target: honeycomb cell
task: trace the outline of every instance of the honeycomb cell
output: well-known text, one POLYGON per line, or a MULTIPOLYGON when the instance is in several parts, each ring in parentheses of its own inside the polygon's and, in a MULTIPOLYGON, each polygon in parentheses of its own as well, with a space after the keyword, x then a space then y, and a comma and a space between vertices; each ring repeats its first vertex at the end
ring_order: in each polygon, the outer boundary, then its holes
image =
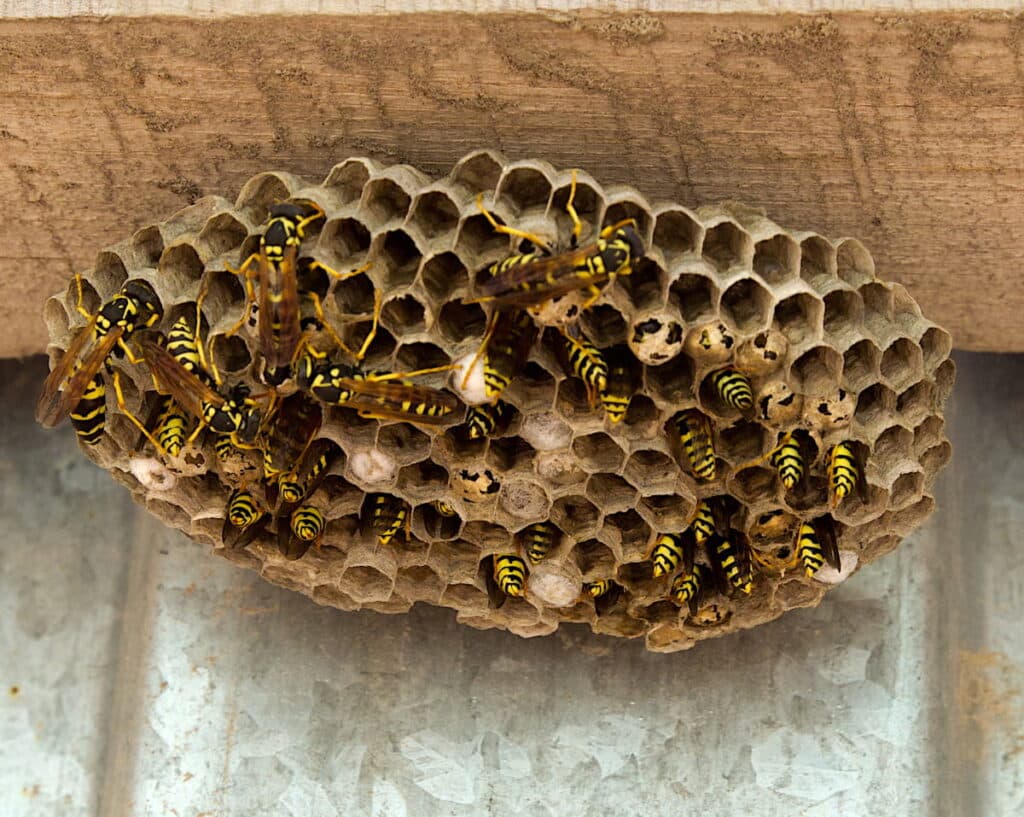
POLYGON ((880 376, 881 351, 870 339, 864 339, 852 345, 844 352, 843 365, 843 380, 846 387, 854 391, 859 392, 878 380, 880 376))
POLYGON ((450 184, 465 187, 471 195, 481 192, 495 189, 504 168, 493 152, 484 150, 473 152, 462 158, 453 168, 448 177, 450 184))
POLYGON ((591 405, 587 389, 585 385, 579 378, 571 377, 559 382, 555 405, 556 411, 572 425, 584 418, 596 416, 595 406, 591 405))
POLYGON ((923 319, 920 308, 904 287, 898 284, 893 284, 893 320, 899 331, 907 335, 916 335, 923 319))
POLYGON ((517 477, 503 479, 502 488, 499 495, 499 501, 502 509, 512 516, 524 520, 538 520, 546 513, 550 503, 550 499, 544 488, 536 480, 517 477))
POLYGON ((684 209, 668 209, 657 214, 653 236, 653 243, 661 249, 666 264, 670 266, 678 259, 695 253, 701 243, 703 229, 697 221, 695 215, 684 209))
MULTIPOLYGON (((519 432, 524 442, 539 451, 565 450, 569 445, 573 437, 572 427, 561 419, 558 415, 552 412, 532 413, 523 420, 519 432)), ((501 429, 497 429, 497 433, 491 435, 498 436, 503 433, 501 429)))
POLYGON ((457 254, 451 252, 446 252, 432 256, 423 263, 420 273, 420 282, 428 294, 438 303, 448 301, 454 297, 457 292, 468 290, 469 282, 469 273, 457 254))
POLYGON ((553 186, 550 179, 538 169, 528 166, 509 168, 499 181, 495 199, 502 199, 517 215, 530 208, 546 209, 551 198, 553 186))
POLYGON ((414 509, 412 526, 414 533, 421 532, 431 541, 453 540, 459 536, 462 526, 462 519, 457 515, 442 515, 431 502, 430 504, 421 505, 414 509))
POLYGON ((240 245, 246 238, 248 234, 247 228, 231 213, 224 212, 217 215, 206 223, 195 243, 202 256, 208 259, 218 256, 240 245))
POLYGON ((585 491, 588 498, 597 504, 601 505, 605 513, 628 509, 635 505, 637 494, 635 489, 623 479, 613 474, 600 473, 594 475, 588 480, 585 491))
POLYGON ((634 440, 643 440, 650 439, 656 435, 661 424, 661 413, 656 405, 650 398, 639 395, 632 398, 629 403, 621 428, 627 439, 634 440))
POLYGON ((881 467, 887 467, 911 456, 914 436, 910 430, 902 426, 890 426, 876 438, 871 455, 872 460, 881 467))
POLYGON ((893 483, 890 492, 890 507, 897 510, 901 509, 907 505, 920 499, 924 484, 924 474, 919 471, 901 474, 893 483))
POLYGON ((383 304, 380 319, 382 324, 394 334, 422 332, 425 328, 425 313, 423 305, 412 295, 406 295, 396 298, 390 299, 383 304))
POLYGON ((864 285, 858 290, 865 305, 864 324, 868 333, 884 346, 894 333, 893 314, 893 295, 891 289, 886 285, 880 282, 873 282, 864 285))
POLYGON ((580 540, 593 537, 595 533, 600 513, 595 505, 584 496, 572 495, 558 499, 551 505, 550 520, 561 529, 569 540, 580 540))
POLYGON ((823 589, 820 585, 798 579, 783 581, 778 585, 773 599, 774 605, 777 609, 787 610, 815 605, 820 599, 823 589))
POLYGON ((920 344, 922 351, 925 370, 928 374, 933 373, 938 366, 949 357, 952 349, 952 340, 950 334, 937 326, 930 326, 923 334, 920 339, 920 344))
POLYGON ((374 239, 371 250, 374 260, 374 272, 376 276, 378 265, 382 270, 384 292, 389 292, 412 283, 416 276, 421 260, 421 254, 417 243, 406 230, 392 230, 374 239))
POLYGON ((753 243, 751 238, 737 223, 730 221, 721 221, 706 230, 702 246, 702 256, 717 269, 720 274, 738 268, 750 268, 753 256, 753 243))
POLYGON ((737 368, 753 377, 762 377, 772 373, 779 369, 785 361, 789 347, 785 336, 779 331, 773 328, 758 333, 740 344, 737 350, 735 359, 737 368))
POLYGON ((783 300, 776 305, 774 313, 775 326, 786 336, 790 346, 797 346, 810 339, 817 337, 822 325, 824 306, 821 300, 807 293, 799 293, 783 300))
POLYGON ((230 337, 218 336, 218 342, 214 344, 211 351, 214 363, 220 372, 226 374, 233 374, 241 372, 251 364, 252 358, 248 347, 238 335, 230 337))
POLYGON ((600 432, 579 437, 573 442, 572 450, 582 468, 590 472, 613 472, 618 470, 626 455, 610 436, 604 433, 600 432))
POLYGON ((765 327, 769 320, 774 300, 771 294, 753 278, 741 278, 730 286, 722 295, 720 308, 722 315, 736 327, 740 332, 747 333, 755 332, 765 327))
POLYGON ((139 230, 132 236, 131 245, 133 260, 131 266, 135 268, 146 267, 156 268, 165 245, 159 226, 155 225, 150 225, 139 230))
POLYGON ((345 265, 336 268, 336 262, 345 259, 360 258, 369 251, 373 240, 370 232, 362 222, 354 218, 341 218, 328 221, 321 232, 317 242, 317 247, 326 254, 324 261, 340 271, 345 270, 345 265))
MULTIPOLYGON (((412 464, 426 459, 430 452, 431 442, 429 436, 419 429, 408 423, 394 423, 381 428, 377 436, 377 445, 388 451, 395 461, 402 465, 412 464)), ((447 485, 447 476, 444 481, 447 485)))
POLYGON ((549 483, 556 493, 571 486, 576 486, 586 479, 587 473, 580 468, 575 457, 570 451, 564 450, 540 451, 535 460, 535 472, 537 476, 549 483))
POLYGON ((800 271, 800 277, 813 288, 819 291, 823 291, 829 287, 834 280, 836 267, 836 253, 831 243, 826 239, 820 236, 811 236, 804 239, 801 244, 800 271))
POLYGON ((631 194, 627 193, 620 197, 609 197, 603 220, 603 226, 608 226, 628 220, 636 222, 638 235, 647 236, 652 219, 648 209, 640 202, 635 199, 631 194))
POLYGON ((261 224, 267 217, 271 206, 279 202, 287 200, 291 195, 291 190, 286 178, 279 174, 271 172, 259 174, 248 180, 241 190, 235 202, 235 209, 241 212, 242 216, 253 224, 261 224))
POLYGON ((164 251, 161 256, 158 269, 159 276, 164 285, 176 291, 188 290, 202 277, 204 270, 204 263, 196 251, 191 245, 182 243, 169 246, 164 251))
POLYGON ((856 407, 857 395, 842 388, 840 388, 827 394, 807 399, 805 403, 805 412, 804 417, 807 424, 822 431, 826 431, 845 427, 852 420, 856 407))
POLYGON ((629 458, 623 470, 623 475, 633 486, 643 489, 644 493, 665 493, 674 489, 679 479, 679 470, 675 462, 667 454, 654 450, 645 449, 634 452, 629 458))
POLYGON ((580 320, 580 324, 586 337, 599 347, 604 347, 619 344, 625 341, 628 330, 628 325, 618 310, 606 304, 598 304, 584 312, 580 320))
POLYGON ((700 324, 691 328, 684 341, 684 351, 699 365, 714 365, 729 362, 736 352, 738 342, 734 332, 722 321, 716 320, 704 324, 700 324))
POLYGON ((417 371, 423 369, 429 369, 447 366, 451 361, 447 354, 439 347, 430 343, 405 343, 396 351, 396 371, 417 371))
POLYGON ((753 269, 756 275, 771 286, 777 286, 794 279, 799 275, 801 253, 799 244, 792 238, 784 233, 781 233, 756 243, 754 252, 753 269))
POLYGON ((898 338, 883 352, 880 368, 881 375, 894 390, 901 391, 918 381, 924 374, 921 348, 906 338, 898 338))
POLYGON ((952 359, 947 359, 937 367, 934 373, 934 379, 936 386, 936 394, 939 401, 943 403, 947 400, 952 390, 955 379, 955 365, 952 359))
POLYGON ((837 273, 840 279, 852 287, 858 288, 875 279, 875 269, 873 259, 865 247, 855 239, 846 238, 840 241, 837 246, 837 273))
POLYGON ((591 580, 611 577, 615 572, 616 561, 614 553, 605 545, 595 539, 588 539, 577 544, 573 550, 573 556, 585 580, 591 580))
POLYGON ((631 274, 617 279, 620 285, 625 291, 635 311, 656 309, 663 303, 666 284, 666 274, 654 261, 645 258, 636 264, 631 274))
POLYGON ((796 390, 807 396, 826 396, 838 387, 843 366, 843 357, 833 348, 826 346, 817 346, 807 351, 794 361, 790 371, 790 380, 796 390))
POLYGON ((456 301, 450 301, 442 308, 437 320, 436 326, 442 337, 451 342, 458 344, 471 338, 478 339, 482 337, 488 320, 480 304, 466 304, 456 301))
POLYGON ((944 429, 944 422, 941 417, 931 416, 919 424, 914 430, 914 450, 916 454, 920 454, 943 439, 944 429))
POLYGON ((601 530, 600 537, 603 541, 617 543, 626 559, 635 559, 645 557, 653 532, 635 509, 629 509, 621 512, 605 515, 601 530))
POLYGON ((920 463, 925 472, 930 473, 934 473, 943 468, 949 463, 952 455, 952 447, 948 441, 943 442, 928 449, 921 456, 920 463))
POLYGON ((642 498, 636 509, 652 529, 656 531, 679 532, 685 529, 693 510, 693 504, 685 500, 679 495, 675 493, 648 496, 642 498))
POLYGON ((902 420, 910 425, 915 425, 925 419, 926 416, 932 412, 935 401, 935 389, 934 384, 928 381, 920 381, 898 395, 896 407, 900 414, 902 420))
MULTIPOLYGON (((577 174, 576 187, 573 199, 573 205, 578 217, 584 223, 583 235, 580 241, 589 241, 595 238, 593 234, 601 211, 604 205, 603 198, 590 181, 582 174, 577 174), (588 236, 588 225, 591 229, 588 236)), ((565 209, 570 196, 571 180, 567 179, 564 183, 556 188, 552 197, 549 212, 553 214, 565 214, 566 229, 569 230, 569 219, 565 209)))
POLYGON ((516 436, 512 436, 491 440, 486 458, 488 465, 505 473, 516 471, 528 472, 533 470, 533 464, 536 453, 535 449, 523 438, 516 436))
POLYGON ((343 574, 339 582, 339 589, 359 604, 363 604, 388 600, 391 596, 393 584, 392 578, 369 565, 349 567, 343 574))
POLYGON ((665 364, 647 369, 646 374, 647 387, 649 391, 666 403, 675 405, 692 399, 694 380, 694 371, 693 364, 689 358, 684 355, 679 355, 665 364))
POLYGON ((339 206, 355 203, 361 199, 363 191, 373 172, 373 167, 368 160, 360 158, 352 158, 335 165, 328 174, 323 184, 324 188, 332 194, 339 206))
POLYGON ((457 227, 460 215, 458 206, 443 190, 431 190, 418 195, 411 205, 410 219, 427 239, 433 239, 453 232, 457 227))
POLYGON ((774 470, 765 466, 751 466, 735 472, 730 479, 728 485, 730 492, 744 503, 754 501, 763 496, 774 496, 776 491, 776 482, 777 476, 774 470))
POLYGON ((629 334, 629 348, 640 362, 652 366, 659 366, 679 355, 683 348, 683 327, 676 315, 668 311, 659 311, 642 315, 632 324, 629 334))
POLYGON ((741 421, 720 430, 718 436, 717 454, 736 467, 759 457, 773 446, 775 441, 764 427, 760 423, 741 421))
POLYGON ((527 365, 519 376, 515 378, 506 392, 506 398, 517 406, 522 412, 527 413, 535 411, 549 411, 552 407, 552 397, 555 380, 549 372, 532 360, 527 365))
POLYGON ((843 345, 857 336, 857 330, 861 322, 863 313, 863 304, 858 293, 850 290, 837 289, 828 293, 824 299, 824 330, 836 345, 843 345))
POLYGON ((693 274, 685 274, 680 276, 669 286, 669 301, 677 308, 686 322, 693 323, 705 318, 713 317, 719 297, 719 290, 713 281, 705 275, 693 274))
POLYGON ((399 571, 395 584, 410 601, 421 601, 433 604, 439 604, 441 596, 446 586, 443 578, 439 576, 427 565, 407 567, 399 571))
POLYGON ((411 196, 397 181, 386 177, 373 178, 366 183, 363 189, 361 199, 361 213, 367 220, 376 225, 382 225, 393 220, 404 220, 409 210, 411 202, 411 196))

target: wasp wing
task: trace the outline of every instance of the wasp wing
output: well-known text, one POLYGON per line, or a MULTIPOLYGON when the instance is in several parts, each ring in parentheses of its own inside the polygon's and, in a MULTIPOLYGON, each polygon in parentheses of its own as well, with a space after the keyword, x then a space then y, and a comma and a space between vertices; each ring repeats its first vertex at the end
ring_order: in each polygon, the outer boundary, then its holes
POLYGON ((815 530, 825 558, 828 564, 838 571, 841 570, 841 565, 837 542, 836 524, 831 516, 826 515, 812 523, 815 530))
POLYGON ((371 379, 341 378, 338 383, 342 389, 351 392, 351 397, 340 405, 357 409, 362 417, 407 421, 416 424, 435 426, 445 424, 459 405, 458 399, 450 393, 429 387, 391 381, 383 382, 371 379))
POLYGON ((589 285, 604 282, 609 276, 589 276, 584 280, 575 274, 579 267, 598 252, 596 243, 571 251, 543 257, 522 264, 511 266, 479 285, 480 296, 466 303, 489 302, 499 309, 533 306, 564 295, 589 285))
POLYGON ((275 416, 266 421, 271 426, 261 441, 261 446, 266 452, 272 472, 286 472, 296 467, 310 446, 321 426, 322 420, 322 406, 301 392, 297 392, 280 402, 275 416))
POLYGON ((140 344, 143 356, 160 388, 173 397, 193 417, 201 419, 204 415, 204 403, 222 407, 227 402, 224 398, 182 365, 157 339, 156 334, 141 338, 140 344))
POLYGON ((110 355, 123 334, 124 327, 114 327, 86 351, 87 344, 94 336, 95 319, 80 329, 60 361, 47 377, 36 408, 36 420, 46 427, 56 426, 74 409, 86 388, 110 355))
POLYGON ((289 246, 278 268, 274 268, 267 258, 265 250, 260 252, 259 265, 260 296, 259 303, 258 334, 261 351, 265 359, 267 370, 290 366, 301 337, 301 327, 297 277, 296 246, 289 246))

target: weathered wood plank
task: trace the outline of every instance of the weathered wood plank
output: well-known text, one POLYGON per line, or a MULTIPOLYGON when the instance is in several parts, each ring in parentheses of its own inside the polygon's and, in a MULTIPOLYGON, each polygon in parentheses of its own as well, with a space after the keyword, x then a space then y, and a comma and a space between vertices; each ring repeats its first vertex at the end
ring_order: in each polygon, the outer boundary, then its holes
POLYGON ((696 205, 728 198, 763 207, 783 225, 862 238, 874 254, 880 275, 901 280, 964 349, 1024 350, 1024 290, 1016 282, 1024 234, 1024 15, 964 12, 954 15, 634 15, 630 16, 442 15, 188 19, 25 20, 0 22, 0 179, 8 193, 7 216, 0 225, 0 355, 22 355, 45 347, 40 305, 74 270, 88 268, 95 250, 209 192, 233 196, 248 175, 274 167, 317 178, 339 159, 358 153, 407 162, 439 174, 471 147, 496 146, 510 156, 542 156, 561 166, 582 165, 603 181, 629 181, 649 195, 696 205))

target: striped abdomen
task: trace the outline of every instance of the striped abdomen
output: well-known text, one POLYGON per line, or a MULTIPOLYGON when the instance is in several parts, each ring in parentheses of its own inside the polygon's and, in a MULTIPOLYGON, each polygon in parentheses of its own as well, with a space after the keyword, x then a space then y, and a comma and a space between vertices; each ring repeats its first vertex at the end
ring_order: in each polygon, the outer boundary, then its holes
POLYGON ((305 542, 315 541, 323 532, 326 526, 326 520, 321 511, 313 506, 303 506, 298 508, 292 513, 290 525, 293 534, 299 539, 305 542))
POLYGON ((519 533, 518 537, 531 563, 535 564, 545 558, 556 544, 559 537, 560 531, 550 520, 532 524, 519 533))
POLYGON ((216 434, 213 444, 216 455, 221 462, 225 462, 229 460, 237 449, 231 439, 230 434, 216 434))
POLYGON ((852 492, 860 476, 859 467, 852 446, 845 442, 835 444, 831 452, 828 469, 828 485, 834 504, 838 504, 841 500, 852 492))
POLYGON ((503 393, 511 381, 524 367, 537 333, 537 328, 529 314, 522 310, 514 312, 502 312, 497 317, 494 331, 487 345, 484 363, 484 373, 485 393, 488 399, 495 400, 503 393))
POLYGON ((70 413, 70 420, 81 443, 88 445, 96 445, 102 437, 105 424, 106 405, 104 380, 101 374, 96 374, 84 390, 81 398, 70 413))
POLYGON ((783 484, 787 490, 791 490, 803 479, 804 471, 804 462, 797 437, 792 433, 787 433, 770 458, 771 463, 778 473, 783 484))
POLYGON ((714 446, 709 421, 698 412, 688 411, 680 415, 676 422, 680 443, 695 476, 704 481, 713 481, 716 475, 716 462, 714 446))
POLYGON ((670 590, 670 598, 680 606, 695 607, 701 588, 706 584, 709 577, 709 570, 701 564, 695 564, 692 570, 688 573, 682 574, 675 579, 670 590))
POLYGON ((708 547, 714 551, 716 561, 729 582, 732 586, 746 594, 750 594, 752 587, 752 578, 749 567, 744 568, 740 554, 730 539, 717 535, 708 541, 708 547))
POLYGON ((585 593, 591 597, 596 599, 604 595, 610 591, 612 587, 612 580, 608 579, 601 579, 596 581, 585 583, 583 587, 585 593))
POLYGON ((186 369, 194 374, 205 383, 210 383, 210 376, 201 368, 196 335, 187 316, 181 315, 167 334, 167 351, 186 369))
POLYGON ((494 579, 498 587, 508 596, 521 597, 524 591, 526 571, 526 565, 523 559, 515 555, 499 555, 494 557, 494 579))
POLYGON ((798 536, 797 553, 808 577, 813 577, 823 565, 825 561, 824 549, 818 539, 817 533, 812 525, 805 522, 800 527, 798 536))
POLYGON ((262 516, 262 512, 254 495, 250 491, 238 489, 232 494, 227 507, 227 515, 231 524, 238 528, 245 529, 255 522, 262 516))
POLYGON ((613 362, 608 368, 605 388, 600 391, 600 397, 606 416, 611 423, 617 423, 622 421, 626 415, 632 394, 633 384, 632 377, 627 367, 613 362))
POLYGON ((599 350, 585 339, 572 337, 564 335, 566 357, 572 372, 584 382, 592 393, 601 393, 607 388, 608 368, 599 350))
POLYGON ((711 374, 712 382, 723 401, 729 405, 741 411, 749 410, 753 405, 754 397, 750 381, 745 375, 733 368, 726 368, 711 374))
POLYGON ((716 526, 713 512, 711 507, 707 501, 701 500, 698 504, 693 518, 690 523, 697 544, 700 544, 707 540, 715 531, 716 526))
POLYGON ((373 501, 373 507, 372 511, 373 527, 379 544, 388 545, 407 522, 409 509, 407 504, 402 500, 386 494, 375 494, 373 501))
POLYGON ((685 558, 686 541, 681 534, 663 534, 657 541, 651 553, 650 559, 653 563, 653 577, 659 577, 674 572, 685 558))
POLYGON ((177 457, 184 446, 187 438, 189 423, 189 418, 172 398, 166 396, 164 406, 160 413, 154 436, 162 451, 169 457, 177 457))
POLYGON ((434 508, 440 516, 451 517, 456 516, 456 509, 449 503, 442 500, 434 500, 432 504, 434 508))
POLYGON ((307 495, 309 488, 327 467, 328 463, 328 456, 326 452, 320 455, 313 463, 304 479, 300 479, 297 473, 293 470, 280 475, 278 479, 278 488, 283 501, 287 503, 294 503, 299 502, 307 495))
POLYGON ((466 417, 467 434, 470 439, 478 439, 491 435, 500 423, 504 420, 512 408, 503 401, 499 400, 493 404, 485 404, 470 407, 466 417))

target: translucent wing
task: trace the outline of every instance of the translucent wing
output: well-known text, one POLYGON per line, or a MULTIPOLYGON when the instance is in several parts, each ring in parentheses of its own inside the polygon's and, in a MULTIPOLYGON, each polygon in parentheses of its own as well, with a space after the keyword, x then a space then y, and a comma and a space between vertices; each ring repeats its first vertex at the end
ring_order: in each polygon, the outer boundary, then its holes
POLYGON ((86 350, 94 335, 95 318, 79 330, 65 354, 46 379, 36 409, 36 420, 46 427, 53 427, 62 421, 78 403, 85 389, 110 355, 124 332, 124 327, 115 327, 86 350), (76 369, 75 364, 80 362, 76 369))
POLYGON ((390 381, 383 382, 371 379, 340 378, 339 384, 342 389, 351 392, 352 396, 342 404, 357 409, 361 415, 372 418, 401 420, 426 425, 440 425, 447 422, 448 416, 458 408, 459 400, 449 393, 429 387, 390 381))
POLYGON ((155 334, 142 339, 140 343, 143 355, 161 389, 170 394, 188 413, 197 418, 202 418, 204 414, 204 403, 222 407, 227 402, 224 398, 182 365, 166 348, 159 343, 155 334))
POLYGON ((258 329, 260 348, 269 370, 290 365, 301 336, 300 314, 297 282, 296 247, 290 245, 277 269, 269 262, 265 251, 261 251, 259 257, 259 271, 260 291, 258 329))
POLYGON ((573 272, 599 251, 596 243, 575 250, 541 258, 506 269, 480 285, 481 296, 468 302, 491 302, 498 308, 528 307, 559 297, 594 283, 601 283, 607 279, 607 275, 582 279, 573 272))
POLYGON ((831 516, 826 516, 814 521, 813 526, 818 535, 819 542, 822 548, 823 554, 828 564, 837 570, 841 570, 840 559, 837 543, 837 537, 835 523, 831 516))

